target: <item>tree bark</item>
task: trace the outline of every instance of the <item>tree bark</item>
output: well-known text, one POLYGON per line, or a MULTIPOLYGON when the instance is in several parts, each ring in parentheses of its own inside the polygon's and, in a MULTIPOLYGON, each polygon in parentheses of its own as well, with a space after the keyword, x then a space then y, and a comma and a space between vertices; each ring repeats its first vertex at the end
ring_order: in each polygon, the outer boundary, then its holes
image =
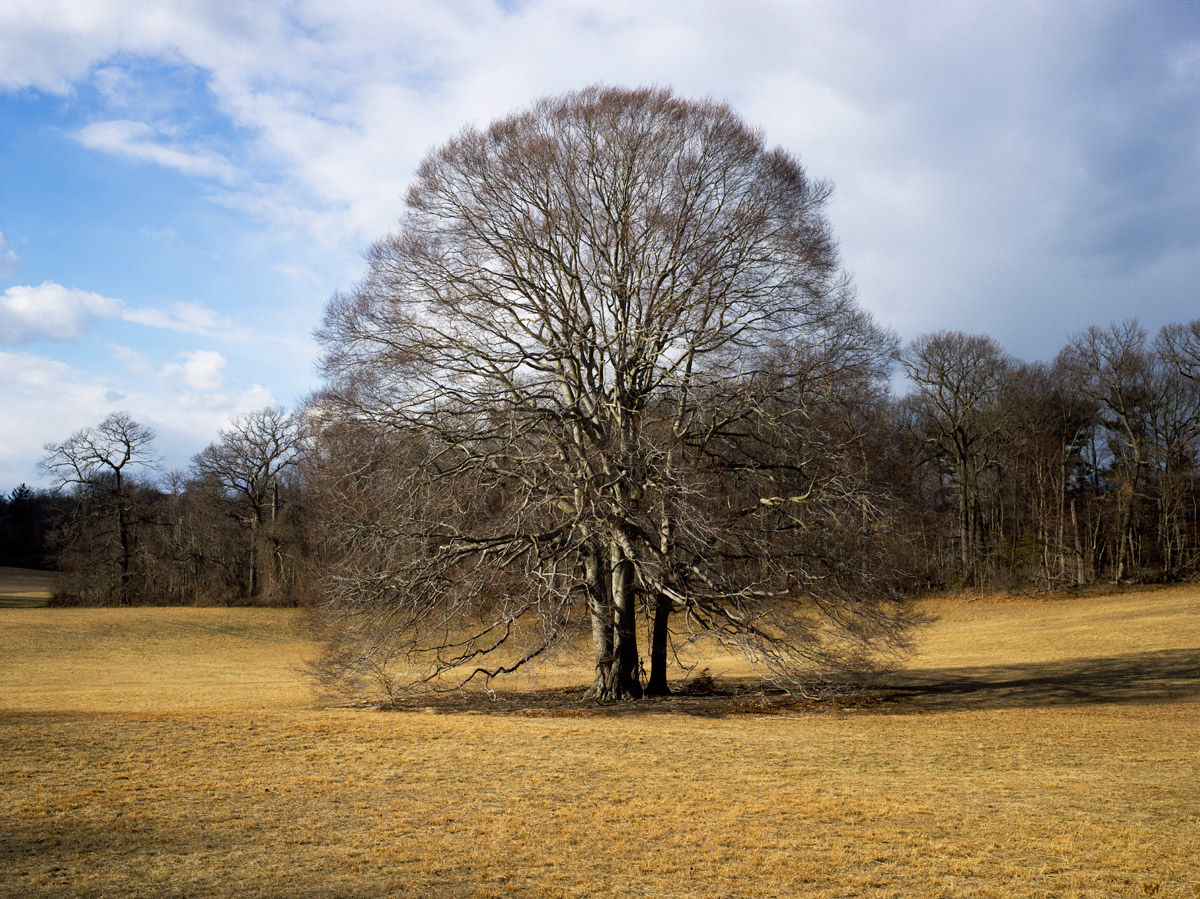
POLYGON ((642 698, 643 693, 639 676, 640 661, 637 648, 636 623, 636 598, 633 564, 615 540, 610 546, 611 588, 614 619, 612 656, 606 671, 598 672, 598 683, 591 692, 592 698, 603 702, 642 698))
POLYGON ((259 577, 258 550, 258 522, 256 518, 251 521, 249 536, 248 577, 248 595, 252 597, 257 596, 260 588, 259 577))
POLYGON ((602 700, 607 698, 607 686, 609 674, 613 667, 614 641, 614 612, 611 594, 611 577, 608 566, 598 548, 594 548, 585 554, 584 563, 585 589, 587 593, 592 626, 593 652, 595 671, 593 683, 586 695, 587 699, 602 700))
MULTIPOLYGON (((119 559, 119 589, 118 604, 124 606, 130 604, 131 557, 132 553, 130 543, 128 521, 123 495, 119 492, 116 498, 117 506, 117 523, 120 558, 119 559)), ((120 489, 118 480, 118 491, 120 489)))
POLYGON ((647 696, 663 696, 671 694, 666 672, 668 660, 669 618, 671 610, 671 600, 661 593, 656 593, 655 598, 651 639, 651 664, 650 675, 646 690, 647 696))

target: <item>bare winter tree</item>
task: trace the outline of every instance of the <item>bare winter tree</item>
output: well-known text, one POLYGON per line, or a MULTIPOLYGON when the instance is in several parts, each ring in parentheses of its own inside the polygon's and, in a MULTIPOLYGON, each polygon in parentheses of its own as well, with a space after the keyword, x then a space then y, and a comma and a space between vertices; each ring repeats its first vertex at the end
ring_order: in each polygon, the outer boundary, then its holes
POLYGON ((110 547, 107 561, 113 565, 116 573, 115 599, 121 605, 132 601, 131 577, 134 546, 132 517, 136 498, 134 472, 154 469, 158 463, 153 450, 154 433, 151 429, 134 421, 126 412, 109 414, 98 426, 81 429, 62 442, 45 444, 46 455, 38 466, 55 482, 55 489, 73 488, 79 503, 76 516, 92 514, 107 522, 111 529, 104 540, 110 547))
POLYGON ((1200 318, 1186 324, 1169 324, 1162 328, 1156 341, 1156 351, 1169 364, 1175 367, 1181 375, 1193 381, 1200 382, 1200 318))
POLYGON ((955 332, 940 332, 917 337, 900 356, 901 365, 915 386, 908 399, 919 434, 933 453, 945 460, 951 468, 958 509, 958 543, 962 577, 969 583, 977 583, 980 577, 979 566, 983 544, 984 498, 984 475, 997 464, 997 439, 1004 427, 1001 404, 1010 362, 997 343, 989 337, 955 332))
POLYGON ((264 555, 270 588, 277 581, 282 570, 279 540, 275 530, 279 517, 282 482, 286 472, 296 462, 300 439, 297 419, 280 407, 268 407, 236 418, 229 429, 219 431, 219 439, 195 456, 192 468, 198 480, 214 486, 218 492, 235 500, 238 518, 246 534, 248 550, 247 589, 252 598, 263 592, 264 555))
POLYGON ((1009 556, 1007 576, 1014 583, 1029 581, 1045 589, 1064 584, 1080 586, 1093 578, 1094 546, 1086 521, 1081 528, 1076 494, 1083 475, 1083 453, 1095 423, 1095 407, 1078 394, 1061 364, 1023 363, 1010 366, 1003 416, 1007 430, 1000 475, 1014 506, 1008 513, 1009 545, 1016 547, 1009 556))
MULTIPOLYGON (((671 614, 744 649, 781 682, 812 685, 833 668, 849 669, 895 644, 904 627, 878 573, 830 564, 831 545, 794 538, 824 523, 827 538, 857 541, 886 524, 840 457, 846 446, 816 435, 850 369, 877 382, 892 342, 856 306, 823 211, 831 190, 719 103, 686 101, 668 91, 592 88, 542 101, 483 130, 468 128, 421 163, 398 231, 372 247, 367 275, 353 292, 332 299, 321 332, 328 389, 317 406, 324 422, 358 421, 407 453, 406 468, 388 473, 389 487, 410 498, 396 517, 373 520, 393 537, 354 583, 331 582, 331 604, 357 619, 362 651, 343 654, 347 670, 375 664, 382 642, 427 665, 411 679, 427 682, 451 669, 463 680, 513 670, 562 642, 581 604, 591 619, 596 670, 592 695, 605 701, 642 694, 636 624, 640 608, 665 625, 671 614)), ((345 484, 359 491, 375 475, 368 458, 346 474, 345 484)))
POLYGON ((1148 355, 1148 388, 1153 401, 1149 404, 1150 442, 1149 460, 1154 473, 1160 567, 1164 577, 1177 577, 1196 563, 1196 547, 1187 534, 1188 496, 1195 481, 1198 450, 1200 446, 1200 324, 1199 320, 1188 325, 1167 325, 1160 330, 1148 355))
POLYGON ((1152 422, 1156 400, 1151 385, 1151 360, 1146 344, 1146 333, 1134 319, 1104 328, 1093 326, 1074 336, 1061 355, 1064 364, 1075 380, 1079 391, 1098 409, 1098 421, 1104 429, 1116 504, 1112 574, 1113 581, 1125 578, 1138 560, 1138 530, 1136 517, 1150 459, 1152 422))

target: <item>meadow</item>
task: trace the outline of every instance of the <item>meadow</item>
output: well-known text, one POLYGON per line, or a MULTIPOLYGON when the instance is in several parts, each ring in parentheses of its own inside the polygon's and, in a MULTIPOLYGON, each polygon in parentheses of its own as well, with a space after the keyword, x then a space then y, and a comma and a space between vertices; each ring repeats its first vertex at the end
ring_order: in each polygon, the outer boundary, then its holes
POLYGON ((491 897, 757 897, 782 896, 895 897, 1119 896, 1200 897, 1200 588, 1177 588, 1077 598, 954 598, 925 603, 934 621, 883 690, 850 704, 807 703, 746 689, 744 668, 728 657, 701 658, 726 694, 597 707, 581 706, 560 690, 586 679, 586 670, 565 663, 495 701, 422 705, 396 712, 319 707, 302 672, 313 651, 299 612, 269 609, 100 609, 0 608, 0 896, 491 897))
POLYGON ((55 575, 49 572, 14 568, 0 566, 0 609, 11 608, 33 608, 45 606, 50 599, 54 589, 55 575))

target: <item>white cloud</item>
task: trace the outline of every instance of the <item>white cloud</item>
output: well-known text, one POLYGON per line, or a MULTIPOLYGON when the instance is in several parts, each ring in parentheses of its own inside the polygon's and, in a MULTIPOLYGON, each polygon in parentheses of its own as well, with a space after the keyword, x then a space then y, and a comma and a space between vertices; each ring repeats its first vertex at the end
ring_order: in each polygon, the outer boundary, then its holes
POLYGON ((252 57, 255 47, 268 51, 272 35, 288 17, 288 4, 278 1, 274 9, 267 3, 241 7, 230 4, 205 2, 135 3, 115 0, 10 0, 0 5, 0 86, 12 89, 33 88, 64 94, 91 68, 119 54, 201 58, 213 69, 236 65, 240 58, 252 57))
MULTIPOLYGON (((22 482, 43 483, 35 467, 46 443, 61 441, 79 428, 96 424, 112 411, 122 410, 157 431, 157 449, 165 458, 166 468, 184 468, 194 454, 215 438, 220 428, 227 428, 234 416, 278 403, 271 391, 255 382, 248 388, 219 393, 169 389, 161 372, 155 373, 141 354, 115 345, 112 352, 127 361, 140 376, 128 387, 80 370, 69 364, 30 353, 0 352, 0 384, 4 384, 4 402, 0 410, 0 493, 22 482)), ((222 365, 216 359, 194 353, 186 354, 173 380, 186 386, 186 376, 198 379, 203 391, 213 385, 203 380, 215 370, 219 376, 222 365)))
POLYGON ((95 317, 113 318, 119 316, 122 304, 117 300, 104 297, 96 293, 68 288, 52 282, 45 282, 37 286, 14 286, 6 289, 0 297, 0 344, 14 346, 40 340, 75 340, 85 336, 89 321, 95 317))
POLYGON ((17 255, 7 246, 2 232, 0 232, 0 278, 9 278, 16 270, 18 259, 17 255))
MULTIPOLYGON (((109 348, 113 357, 135 376, 178 388, 189 388, 211 394, 223 389, 227 382, 224 372, 229 361, 221 354, 215 351, 198 349, 179 353, 182 362, 171 362, 157 368, 144 353, 129 347, 110 343, 109 348)), ((218 406, 226 403, 226 398, 209 396, 202 399, 205 404, 215 402, 218 406)))
MULTIPOLYGON (((1070 292, 1073 281, 1062 276, 1061 249, 1106 214, 1112 222, 1083 252, 1104 254, 1128 235, 1159 233, 1137 224, 1137 214, 1192 242, 1200 208, 1195 185, 1200 136, 1197 30, 1185 4, 1045 4, 924 0, 900 3, 758 1, 746 8, 718 0, 524 0, 515 4, 478 0, 436 5, 420 0, 270 0, 247 7, 223 3, 134 4, 121 0, 46 0, 0 4, 0 85, 65 92, 89 76, 110 105, 77 135, 87 146, 221 183, 221 202, 271 226, 272 235, 333 248, 330 258, 345 259, 395 225, 404 188, 422 154, 469 122, 483 124, 537 97, 592 83, 674 85, 682 94, 726 98, 773 141, 798 153, 813 174, 839 183, 831 215, 866 304, 907 336, 946 324, 941 312, 958 307, 968 320, 976 308, 1023 323, 1020 351, 1043 353, 1064 331, 1050 320, 1059 301, 1048 285, 1070 292), (225 155, 187 137, 190 109, 142 105, 154 92, 130 69, 129 58, 159 60, 200 71, 212 115, 250 139, 225 155), (1188 156, 1163 177, 1167 151, 1182 144, 1188 156), (1134 184, 1132 199, 1109 185, 1134 184), (1126 182, 1121 164, 1141 172, 1126 182)), ((169 310, 135 310, 126 320, 216 336, 219 325, 198 325, 169 310)), ((1163 260, 1147 251, 1147 272, 1163 260)))
POLYGON ((233 415, 241 415, 245 413, 279 405, 277 400, 271 390, 255 382, 251 387, 234 395, 232 399, 233 405, 233 415))
POLYGON ((91 77, 97 88, 101 93, 112 105, 120 107, 130 106, 139 93, 138 86, 132 74, 125 68, 117 65, 99 66, 91 72, 91 77))
MULTIPOLYGON (((28 353, 14 353, 0 352, 0 381, 15 392, 22 392, 34 397, 48 399, 61 393, 64 383, 71 382, 78 388, 83 385, 85 379, 67 364, 28 353)), ((89 399, 102 396, 102 391, 96 389, 89 383, 86 387, 89 399)))
POLYGON ((207 350, 194 350, 179 354, 184 358, 184 362, 167 364, 160 372, 161 377, 168 380, 177 380, 187 386, 201 391, 212 392, 221 390, 225 384, 225 378, 222 372, 228 361, 218 352, 207 350))
POLYGON ((180 302, 172 304, 166 309, 152 307, 123 309, 121 317, 124 321, 155 328, 205 336, 239 340, 252 339, 250 335, 232 320, 199 303, 180 302))
POLYGON ((86 336, 89 324, 94 319, 116 320, 148 327, 237 342, 271 341, 275 338, 257 337, 231 319, 200 303, 177 302, 166 308, 146 307, 130 307, 121 300, 105 297, 97 293, 65 287, 52 281, 35 286, 20 285, 7 288, 0 296, 0 345, 14 346, 41 340, 75 341, 86 336))
MULTIPOLYGON (((266 407, 278 405, 273 393, 267 388, 255 383, 250 388, 226 393, 196 392, 182 391, 175 398, 172 403, 178 410, 191 414, 219 415, 229 418, 266 407)), ((224 427, 228 423, 223 418, 220 426, 224 427)), ((215 439, 215 428, 209 440, 215 439)))
POLYGON ((102 382, 63 363, 32 354, 0 352, 0 384, 4 385, 4 401, 0 417, 0 491, 24 481, 33 483, 38 479, 34 464, 43 454, 43 444, 64 439, 83 425, 99 421, 111 410, 107 388, 102 382))
POLYGON ((235 167, 215 153, 193 150, 163 142, 161 133, 147 123, 128 120, 111 120, 90 123, 74 133, 74 137, 81 145, 138 161, 153 163, 192 176, 215 179, 230 185, 238 179, 238 173, 235 167))
POLYGON ((304 284, 308 285, 320 283, 321 279, 319 275, 307 266, 293 263, 278 263, 271 268, 294 284, 304 284))
POLYGON ((153 366, 145 355, 129 347, 110 343, 109 348, 114 358, 120 362, 131 373, 140 377, 150 377, 155 374, 153 366))

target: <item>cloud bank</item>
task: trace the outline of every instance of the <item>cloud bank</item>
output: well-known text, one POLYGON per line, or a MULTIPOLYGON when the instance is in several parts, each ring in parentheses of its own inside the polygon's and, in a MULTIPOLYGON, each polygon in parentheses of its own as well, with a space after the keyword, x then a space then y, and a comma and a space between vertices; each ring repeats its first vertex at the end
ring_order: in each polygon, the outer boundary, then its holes
POLYGON ((468 122, 485 122, 537 97, 596 81, 673 84, 683 93, 725 97, 776 141, 800 153, 814 173, 839 182, 834 220, 868 305, 907 334, 940 324, 969 325, 965 307, 980 315, 979 329, 1004 329, 995 300, 1042 315, 1047 292, 1086 291, 1055 300, 1068 307, 1098 306, 1100 319, 1116 311, 1137 283, 1168 296, 1182 288, 1172 253, 1194 263, 1200 240, 1200 10, 1189 4, 950 2, 759 2, 736 8, 718 0, 657 3, 539 0, 520 3, 267 2, 245 11, 204 1, 166 5, 92 0, 72 3, 6 6, 0 17, 0 86, 61 92, 92 78, 117 111, 129 112, 128 95, 145 95, 155 62, 201 72, 204 91, 187 93, 187 108, 155 107, 153 118, 98 117, 74 132, 83 146, 213 181, 230 207, 340 252, 359 249, 393 226, 406 180, 424 152, 468 122), (199 101, 228 128, 248 136, 230 156, 210 146, 213 133, 191 123, 199 101))
MULTIPOLYGON (((270 267, 300 293, 321 283, 312 270, 357 271, 360 251, 395 225, 407 181, 423 155, 469 122, 482 125, 537 98, 594 83, 673 85, 681 94, 726 99, 769 139, 799 155, 812 175, 837 182, 831 218, 864 304, 905 338, 942 327, 989 333, 1017 355, 1047 359, 1074 330, 1137 313, 1148 327, 1195 317, 1200 256, 1200 4, 1067 0, 1055 4, 946 0, 804 2, 763 0, 737 5, 720 0, 528 0, 439 4, 409 0, 267 0, 249 7, 203 0, 137 4, 118 0, 47 0, 0 4, 0 91, 52 97, 65 110, 62 138, 96 157, 171 173, 195 184, 195 194, 232 212, 261 241, 296 248, 270 267)), ((89 291, 87 280, 31 273, 41 285, 9 287, 0 298, 0 344, 87 340, 90 326, 102 320, 260 347, 282 369, 296 364, 296 347, 251 335, 209 297, 183 297, 128 303, 89 291)), ((174 348, 148 368, 170 404, 195 403, 263 379, 240 377, 234 356, 211 348, 174 348)), ((0 278, 15 275, 19 260, 0 236, 0 278)), ((154 223, 145 232, 178 238, 168 223, 154 223)), ((19 235, 0 218, 10 242, 19 235)))
POLYGON ((165 142, 162 135, 151 125, 143 122, 125 120, 93 121, 75 133, 74 138, 85 147, 110 153, 137 161, 153 163, 191 176, 216 179, 226 184, 232 184, 238 179, 235 167, 215 154, 183 148, 165 142))

